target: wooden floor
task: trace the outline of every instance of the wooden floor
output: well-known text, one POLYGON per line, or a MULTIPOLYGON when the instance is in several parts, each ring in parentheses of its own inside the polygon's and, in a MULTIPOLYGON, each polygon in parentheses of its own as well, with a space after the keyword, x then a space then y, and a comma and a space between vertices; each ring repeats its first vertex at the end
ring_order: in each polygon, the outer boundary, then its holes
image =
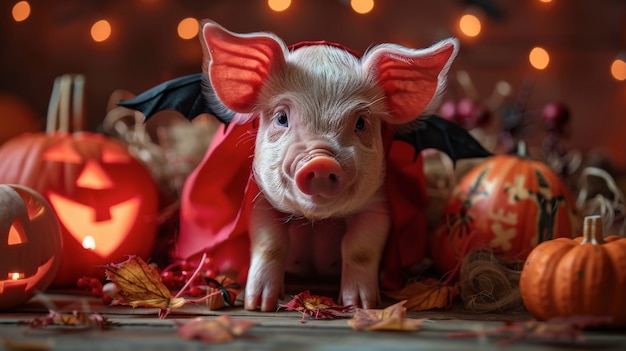
MULTIPOLYGON (((305 319, 303 323, 299 312, 281 311, 274 313, 249 312, 239 308, 230 308, 211 312, 204 306, 195 305, 187 306, 171 314, 165 319, 157 319, 155 309, 138 308, 134 309, 122 306, 106 307, 98 300, 84 295, 66 294, 45 294, 46 300, 51 301, 59 312, 77 310, 99 312, 118 324, 107 331, 94 328, 49 326, 43 329, 34 329, 18 323, 46 315, 47 309, 37 297, 17 309, 0 313, 0 350, 133 350, 197 350, 218 348, 222 350, 427 350, 502 350, 501 342, 511 335, 504 335, 488 337, 450 338, 450 334, 456 332, 490 330, 501 325, 506 320, 523 321, 533 319, 525 313, 503 314, 473 314, 459 306, 449 311, 409 312, 409 318, 428 318, 417 332, 356 332, 349 327, 346 319, 324 320, 305 319), (234 318, 244 318, 257 323, 243 335, 230 343, 216 345, 206 344, 196 340, 187 341, 177 335, 178 324, 200 315, 208 317, 227 314, 234 318)), ((563 350, 626 350, 626 331, 584 331, 584 340, 556 340, 548 341, 526 340, 507 346, 506 350, 563 350)))
MULTIPOLYGON (((356 332, 347 323, 348 319, 318 320, 306 318, 302 322, 302 315, 297 312, 283 311, 267 313, 246 311, 239 307, 213 311, 201 305, 189 305, 172 313, 165 319, 158 319, 156 309, 104 306, 98 299, 78 294, 48 294, 38 297, 11 311, 0 312, 0 350, 133 350, 198 350, 218 348, 222 350, 388 350, 502 350, 502 341, 512 337, 508 334, 485 337, 451 338, 451 333, 474 331, 487 331, 502 325, 504 321, 525 321, 533 319, 524 312, 509 314, 477 314, 466 311, 460 306, 447 311, 409 312, 408 318, 427 318, 418 331, 404 332, 379 331, 375 332, 356 332), (229 343, 213 345, 196 340, 184 340, 177 333, 180 324, 198 316, 213 318, 226 313, 233 318, 243 318, 257 323, 242 336, 229 343), (21 323, 47 314, 47 306, 52 303, 58 312, 89 311, 102 314, 118 325, 104 331, 94 328, 50 326, 43 329, 33 329, 21 323)), ((563 339, 546 341, 536 340, 524 340, 508 345, 505 350, 528 350, 531 345, 533 351, 552 350, 626 350, 626 330, 600 331, 602 330, 584 331, 582 340, 563 339)))

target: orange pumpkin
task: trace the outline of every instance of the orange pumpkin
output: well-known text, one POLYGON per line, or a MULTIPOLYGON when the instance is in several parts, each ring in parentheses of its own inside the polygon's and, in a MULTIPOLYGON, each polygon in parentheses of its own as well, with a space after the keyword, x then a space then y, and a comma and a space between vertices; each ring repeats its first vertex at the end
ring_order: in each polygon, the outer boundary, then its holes
POLYGON ((603 238, 602 220, 600 216, 585 217, 583 235, 574 239, 562 238, 542 243, 531 252, 524 264, 520 278, 520 290, 525 306, 536 319, 545 320, 555 317, 588 316, 595 317, 610 317, 609 326, 626 327, 626 300, 624 296, 626 289, 626 239, 615 235, 603 238))
POLYGON ((62 248, 62 241, 58 222, 52 209, 46 200, 39 194, 30 188, 18 185, 1 184, 0 189, 0 252, 0 310, 16 306, 30 299, 36 291, 44 291, 51 284, 60 265, 62 248))
POLYGON ((575 202, 569 189, 563 181, 544 163, 513 155, 497 155, 476 166, 463 176, 454 189, 444 208, 444 218, 435 230, 430 243, 431 257, 437 270, 442 274, 452 271, 467 252, 473 249, 488 249, 513 259, 524 260, 533 248, 540 242, 558 237, 568 237, 578 230, 580 221, 577 214, 575 202))
POLYGON ((131 156, 125 145, 101 135, 87 132, 77 133, 29 133, 12 139, 0 148, 0 183, 16 183, 31 187, 43 195, 53 207, 61 225, 64 243, 62 266, 54 282, 54 286, 73 286, 82 275, 102 276, 102 269, 96 266, 122 260, 126 255, 134 254, 145 259, 151 254, 157 228, 156 220, 158 203, 157 188, 148 171, 140 162, 131 156))
MULTIPOLYGON (((53 283, 55 287, 75 287, 77 279, 85 275, 105 278, 100 265, 123 260, 129 255, 136 255, 146 259, 151 255, 157 232, 158 189, 146 167, 132 156, 124 144, 100 134, 79 131, 71 132, 69 125, 61 126, 62 132, 49 127, 53 124, 49 117, 48 132, 23 134, 8 141, 0 147, 0 183, 14 183, 29 186, 44 196, 52 206, 60 222, 64 245, 61 267, 53 283)), ((60 121, 69 122, 69 117, 58 117, 60 121)), ((81 125, 78 120, 74 125, 81 125)))

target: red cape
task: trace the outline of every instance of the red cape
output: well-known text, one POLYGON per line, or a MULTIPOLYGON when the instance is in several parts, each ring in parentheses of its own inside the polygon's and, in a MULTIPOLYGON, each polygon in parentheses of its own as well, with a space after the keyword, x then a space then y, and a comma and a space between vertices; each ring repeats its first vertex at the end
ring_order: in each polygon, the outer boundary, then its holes
MULTIPOLYGON (((248 134, 254 135, 254 121, 240 125, 236 124, 222 125, 218 130, 203 160, 188 178, 184 186, 181 202, 180 230, 173 256, 178 260, 196 260, 206 251, 215 273, 233 272, 237 281, 245 285, 250 259, 250 242, 248 232, 249 214, 254 197, 259 191, 251 173, 255 139, 248 134)), ((384 127, 383 137, 387 154, 386 189, 391 207, 392 227, 383 256, 380 268, 380 281, 382 290, 402 289, 409 269, 422 262, 427 251, 427 202, 426 187, 421 156, 415 160, 415 148, 406 142, 394 140, 392 128, 384 127)))

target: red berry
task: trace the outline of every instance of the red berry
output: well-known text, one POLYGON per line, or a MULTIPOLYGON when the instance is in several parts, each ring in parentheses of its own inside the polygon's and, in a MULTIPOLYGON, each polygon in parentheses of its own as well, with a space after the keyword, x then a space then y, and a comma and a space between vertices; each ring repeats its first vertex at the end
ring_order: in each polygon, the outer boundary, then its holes
POLYGON ((86 277, 82 277, 78 279, 77 282, 78 287, 83 288, 87 287, 89 286, 88 282, 88 278, 86 277))
POLYGON ((102 287, 102 283, 96 278, 91 278, 89 282, 89 286, 93 288, 97 288, 101 289, 102 287))
POLYGON ((101 299, 104 305, 110 305, 112 303, 113 299, 110 295, 105 295, 107 294, 103 295, 102 295, 101 299))

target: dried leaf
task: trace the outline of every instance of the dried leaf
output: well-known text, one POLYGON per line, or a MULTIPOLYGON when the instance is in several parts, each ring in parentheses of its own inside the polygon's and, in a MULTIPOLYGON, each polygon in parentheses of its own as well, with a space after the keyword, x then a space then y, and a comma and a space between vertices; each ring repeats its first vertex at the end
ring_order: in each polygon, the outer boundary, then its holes
POLYGON ((451 333, 447 336, 450 338, 460 338, 494 336, 501 336, 505 338, 499 343, 501 347, 509 346, 515 342, 522 340, 566 341, 583 342, 584 338, 582 331, 586 328, 595 327, 605 325, 610 321, 610 317, 582 316, 574 316, 565 318, 557 318, 546 321, 538 321, 534 320, 526 321, 508 321, 501 325, 489 330, 451 333))
POLYGON ((211 310, 217 310, 222 308, 226 305, 233 306, 237 297, 243 289, 241 285, 229 277, 227 276, 219 276, 213 279, 209 277, 205 278, 207 285, 207 295, 218 292, 219 293, 206 300, 207 307, 211 310))
POLYGON ((279 309, 283 308, 289 311, 298 311, 302 313, 302 322, 306 315, 310 316, 316 319, 331 319, 342 318, 341 313, 348 313, 354 310, 355 306, 351 305, 344 306, 335 304, 332 298, 314 295, 310 295, 310 291, 307 290, 298 294, 291 300, 285 304, 279 305, 279 309))
POLYGON ((180 297, 174 297, 169 289, 162 283, 160 275, 157 268, 149 265, 137 256, 130 256, 127 261, 117 264, 109 264, 104 267, 107 278, 115 284, 116 289, 112 296, 114 300, 114 304, 128 305, 134 307, 143 306, 141 307, 159 308, 159 318, 165 318, 171 309, 179 308, 190 302, 184 298, 180 297))
POLYGON ((192 339, 199 339, 204 342, 209 343, 222 343, 232 341, 235 337, 243 335, 246 330, 257 323, 243 319, 234 319, 227 315, 223 315, 215 318, 198 317, 180 326, 177 333, 183 338, 187 340, 192 339))
POLYGON ((54 345, 54 341, 50 338, 44 339, 31 337, 31 338, 16 339, 8 338, 3 338, 1 345, 8 350, 17 350, 40 351, 44 351, 53 349, 54 345))
POLYGON ((437 280, 433 278, 428 278, 421 281, 416 281, 408 283, 403 289, 397 291, 387 292, 385 294, 390 297, 397 300, 407 300, 406 308, 410 311, 421 311, 435 309, 445 309, 450 308, 454 299, 459 295, 460 291, 458 282, 452 285, 446 285, 442 284, 437 280))
POLYGON ((36 318, 32 320, 19 322, 19 324, 25 324, 30 326, 31 328, 36 329, 44 328, 51 325, 60 326, 83 327, 105 329, 115 325, 116 324, 105 317, 97 313, 87 313, 76 311, 71 312, 73 313, 60 313, 50 309, 48 315, 36 318))
POLYGON ((348 323, 354 330, 361 331, 391 330, 398 331, 416 331, 425 319, 416 319, 406 318, 406 307, 404 307, 406 300, 390 306, 384 309, 366 309, 356 308, 354 316, 348 323))

